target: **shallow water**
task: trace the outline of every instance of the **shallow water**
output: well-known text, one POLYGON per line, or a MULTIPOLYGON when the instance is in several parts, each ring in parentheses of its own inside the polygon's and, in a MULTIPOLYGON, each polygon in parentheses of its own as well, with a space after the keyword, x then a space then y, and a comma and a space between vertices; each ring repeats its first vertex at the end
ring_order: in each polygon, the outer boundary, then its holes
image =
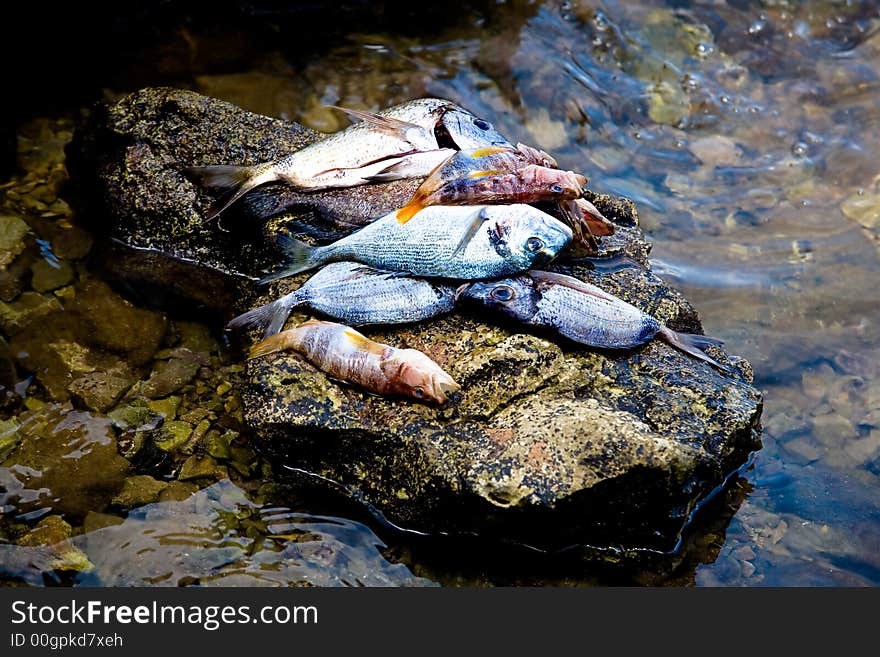
MULTIPOLYGON (((201 327, 179 320, 158 346, 208 355, 182 396, 177 422, 198 430, 203 420, 191 409, 210 408, 209 425, 222 439, 210 471, 132 505, 117 497, 121 481, 156 465, 122 460, 110 419, 55 402, 27 374, 29 361, 14 351, 3 356, 4 373, 16 360, 0 429, 0 457, 6 458, 8 441, 22 434, 50 442, 62 464, 40 470, 37 457, 0 468, 0 561, 5 579, 36 584, 256 583, 489 585, 514 583, 823 586, 880 584, 880 257, 880 15, 875 5, 845 2, 548 2, 476 3, 427 30, 390 29, 375 21, 296 47, 297 18, 270 9, 242 16, 238 25, 194 19, 153 36, 154 41, 92 76, 110 99, 148 84, 182 85, 256 111, 332 132, 348 123, 325 104, 376 109, 422 95, 447 97, 492 121, 509 138, 543 147, 565 167, 588 175, 591 190, 633 198, 653 247, 654 270, 682 290, 699 311, 706 331, 752 362, 756 385, 765 392, 763 450, 696 517, 683 543, 681 562, 626 572, 590 569, 567 559, 525 554, 500 546, 429 541, 397 534, 354 506, 261 481, 266 463, 246 450, 235 393, 224 388, 237 374, 234 358, 201 327), (205 547, 201 560, 185 556, 191 545, 205 547), (65 539, 48 549, 40 532, 65 539), (134 571, 128 555, 149 554, 134 571), (45 519, 62 515, 69 528, 45 519)), ((54 201, 53 179, 81 97, 19 128, 20 167, 0 214, 22 214, 34 233, 25 240, 32 262, 75 263, 63 284, 44 293, 62 298, 71 284, 78 295, 91 274, 79 250, 62 253, 76 219, 54 201)), ((60 332, 49 319, 46 330, 58 345, 60 332)), ((116 344, 115 351, 137 360, 135 350, 116 344)), ((21 297, 3 287, 4 302, 21 297)))

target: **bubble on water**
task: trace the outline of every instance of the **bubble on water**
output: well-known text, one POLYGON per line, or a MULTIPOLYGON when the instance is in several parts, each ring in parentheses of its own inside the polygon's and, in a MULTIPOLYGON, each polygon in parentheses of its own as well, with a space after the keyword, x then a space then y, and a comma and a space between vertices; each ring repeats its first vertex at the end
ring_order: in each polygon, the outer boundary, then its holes
POLYGON ((809 25, 806 21, 800 20, 802 21, 797 21, 794 27, 794 31, 797 36, 802 39, 808 39, 811 37, 812 31, 809 25))
POLYGON ((805 157, 809 152, 809 147, 806 143, 802 141, 798 141, 793 145, 791 150, 793 155, 796 157, 805 157))
POLYGON ((715 52, 715 49, 713 45, 705 42, 698 42, 695 49, 698 57, 705 58, 709 56, 715 52))
POLYGON ((700 84, 697 78, 690 74, 684 74, 681 79, 681 86, 683 91, 692 93, 696 91, 700 88, 700 84))
POLYGON ((760 18, 749 25, 748 30, 749 35, 755 36, 758 35, 766 29, 768 24, 765 18, 760 18))

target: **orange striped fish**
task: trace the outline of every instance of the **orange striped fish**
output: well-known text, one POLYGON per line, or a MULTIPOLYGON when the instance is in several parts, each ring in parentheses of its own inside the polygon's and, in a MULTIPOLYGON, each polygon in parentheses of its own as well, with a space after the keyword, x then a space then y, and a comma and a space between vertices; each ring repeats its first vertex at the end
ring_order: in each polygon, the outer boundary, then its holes
POLYGON ((373 341, 350 327, 334 322, 311 320, 297 327, 275 334, 252 346, 249 353, 250 359, 285 350, 295 350, 318 368, 337 380, 356 384, 372 392, 380 394, 395 394, 439 404, 445 404, 449 394, 460 389, 459 385, 427 355, 415 349, 399 349, 373 341))

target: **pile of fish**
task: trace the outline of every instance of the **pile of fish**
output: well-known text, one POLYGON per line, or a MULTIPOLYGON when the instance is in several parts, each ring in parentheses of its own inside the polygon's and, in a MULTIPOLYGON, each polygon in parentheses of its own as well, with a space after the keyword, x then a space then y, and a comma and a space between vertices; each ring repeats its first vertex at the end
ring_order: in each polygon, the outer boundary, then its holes
POLYGON ((583 195, 586 177, 560 168, 546 152, 523 144, 512 145, 486 121, 447 100, 428 98, 405 103, 375 114, 340 108, 361 122, 276 161, 245 167, 222 165, 192 167, 186 171, 206 186, 225 189, 208 214, 217 216, 252 189, 276 181, 304 191, 372 184, 407 178, 426 178, 407 203, 333 243, 314 247, 285 234, 276 237, 288 260, 282 268, 263 279, 263 283, 318 268, 317 272, 297 290, 234 318, 226 328, 237 330, 265 327, 264 339, 249 350, 252 358, 282 350, 294 350, 337 380, 352 383, 379 394, 396 394, 441 404, 460 386, 428 356, 414 349, 398 349, 374 342, 346 325, 415 323, 450 311, 462 299, 477 301, 525 325, 548 327, 578 344, 609 349, 628 349, 657 338, 724 371, 728 369, 703 351, 721 341, 703 336, 675 332, 627 302, 581 280, 540 268, 583 248, 594 251, 598 239, 614 233, 614 226, 583 195), (346 324, 312 320, 284 332, 283 327, 294 308, 306 309, 346 324))

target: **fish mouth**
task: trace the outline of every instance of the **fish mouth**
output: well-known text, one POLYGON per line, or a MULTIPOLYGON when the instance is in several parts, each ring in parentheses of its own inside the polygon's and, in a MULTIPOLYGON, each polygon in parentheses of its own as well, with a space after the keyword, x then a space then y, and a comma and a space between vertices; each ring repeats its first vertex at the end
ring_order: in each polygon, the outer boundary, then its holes
POLYGON ((462 387, 453 380, 453 379, 444 373, 443 377, 436 376, 431 379, 432 396, 438 403, 442 404, 446 402, 449 394, 459 391, 462 387))

